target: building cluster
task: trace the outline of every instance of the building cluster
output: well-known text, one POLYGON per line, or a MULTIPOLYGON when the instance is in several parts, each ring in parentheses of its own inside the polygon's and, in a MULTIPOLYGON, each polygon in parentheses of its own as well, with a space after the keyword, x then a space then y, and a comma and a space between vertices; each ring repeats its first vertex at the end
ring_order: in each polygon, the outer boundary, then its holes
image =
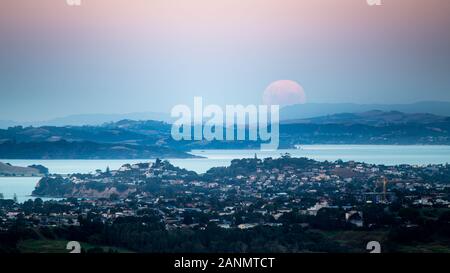
MULTIPOLYGON (((319 162, 302 158, 293 158, 286 155, 279 159, 269 159, 261 160, 257 158, 238 160, 233 160, 229 167, 214 168, 203 174, 199 174, 175 167, 166 161, 121 166, 119 170, 73 175, 63 179, 73 188, 77 188, 77 196, 68 196, 73 189, 64 195, 65 199, 46 202, 38 200, 18 204, 11 200, 0 200, 0 229, 7 229, 19 220, 30 226, 45 226, 80 225, 80 220, 93 215, 105 223, 112 223, 118 218, 131 216, 140 217, 147 215, 157 216, 167 229, 186 228, 203 228, 213 223, 222 228, 250 229, 259 226, 280 226, 292 215, 309 219, 316 217, 325 209, 338 209, 344 211, 341 219, 357 229, 369 225, 361 208, 370 204, 388 207, 395 202, 404 207, 419 208, 427 207, 450 208, 450 165, 414 166, 410 165, 388 166, 343 161, 329 162, 319 162), (95 189, 88 185, 95 184, 95 189)), ((308 227, 308 220, 303 225, 308 227)))

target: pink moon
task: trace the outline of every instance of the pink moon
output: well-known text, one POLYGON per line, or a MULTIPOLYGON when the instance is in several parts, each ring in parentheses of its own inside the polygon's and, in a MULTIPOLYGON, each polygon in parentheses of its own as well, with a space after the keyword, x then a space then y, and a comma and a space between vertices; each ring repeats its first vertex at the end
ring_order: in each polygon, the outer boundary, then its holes
POLYGON ((302 104, 306 103, 306 96, 304 90, 302 86, 296 82, 291 80, 280 80, 272 83, 265 89, 263 96, 263 103, 267 105, 276 105, 285 106, 297 104, 302 104))

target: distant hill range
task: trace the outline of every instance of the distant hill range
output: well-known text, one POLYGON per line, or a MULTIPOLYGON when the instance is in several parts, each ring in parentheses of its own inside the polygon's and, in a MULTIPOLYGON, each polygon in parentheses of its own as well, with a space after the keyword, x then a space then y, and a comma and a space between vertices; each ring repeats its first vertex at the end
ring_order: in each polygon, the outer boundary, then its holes
POLYGON ((345 124, 349 125, 356 124, 361 124, 375 126, 381 126, 397 124, 425 124, 440 123, 450 121, 450 117, 439 116, 425 113, 426 114, 420 113, 408 114, 397 111, 392 111, 386 112, 378 110, 371 111, 360 113, 343 113, 304 119, 286 120, 282 123, 287 124, 345 124))
MULTIPOLYGON (((409 104, 364 104, 342 103, 310 103, 285 107, 280 110, 280 120, 292 120, 305 119, 342 113, 360 113, 375 110, 386 111, 384 112, 396 111, 409 114, 416 113, 427 113, 440 116, 450 116, 450 102, 439 102, 432 101, 428 102, 421 102, 409 104)), ((170 124, 174 119, 170 117, 170 113, 146 112, 139 113, 117 114, 91 114, 73 115, 44 121, 26 122, 20 122, 8 120, 0 120, 0 128, 4 129, 14 126, 33 126, 37 127, 42 126, 78 126, 89 125, 94 126, 106 123, 117 122, 123 120, 130 120, 141 121, 149 120, 162 121, 170 124)))
POLYGON ((145 159, 168 158, 191 158, 195 157, 185 152, 158 145, 134 145, 107 143, 90 142, 86 141, 70 142, 63 140, 58 141, 36 142, 11 142, 11 141, 0 143, 0 158, 17 159, 145 159))
POLYGON ((288 120, 281 123, 280 130, 280 142, 282 147, 291 147, 304 144, 357 144, 410 145, 450 145, 450 118, 431 114, 408 114, 396 111, 385 112, 376 110, 360 113, 348 113, 336 114, 312 118, 288 120))
POLYGON ((450 116, 450 102, 440 102, 431 101, 427 102, 420 102, 409 104, 364 104, 342 103, 311 103, 289 106, 282 108, 280 114, 280 120, 286 120, 305 119, 342 113, 359 113, 368 112, 374 110, 378 110, 386 112, 396 111, 408 114, 421 113, 426 113, 441 116, 450 116))
POLYGON ((42 121, 28 122, 20 122, 9 120, 0 120, 0 127, 5 129, 9 127, 18 126, 33 126, 37 127, 42 126, 78 126, 89 125, 93 126, 97 125, 101 125, 105 123, 115 122, 126 119, 131 120, 154 120, 161 121, 169 123, 173 120, 168 113, 146 112, 140 113, 116 114, 86 114, 74 115, 42 121))
MULTIPOLYGON (((184 158, 193 157, 188 152, 193 149, 260 149, 261 142, 250 141, 174 141, 171 136, 171 125, 165 122, 148 120, 146 121, 122 120, 117 122, 106 123, 98 126, 53 126, 29 127, 17 126, 4 130, 0 128, 0 158, 17 159, 122 159, 171 158, 184 158)), ((410 145, 414 144, 429 145, 450 145, 450 118, 434 114, 406 113, 395 111, 389 111, 371 110, 366 112, 333 114, 316 117, 283 121, 280 126, 280 148, 292 148, 298 145, 311 144, 395 144, 410 145)))

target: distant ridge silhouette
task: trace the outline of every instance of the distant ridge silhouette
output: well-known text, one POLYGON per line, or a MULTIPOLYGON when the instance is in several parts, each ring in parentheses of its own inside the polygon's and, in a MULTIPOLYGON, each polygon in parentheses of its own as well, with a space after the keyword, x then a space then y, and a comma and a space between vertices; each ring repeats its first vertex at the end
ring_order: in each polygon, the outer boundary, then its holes
POLYGON ((280 110, 280 120, 286 120, 303 119, 343 113, 361 113, 376 110, 391 112, 389 111, 396 111, 409 114, 418 113, 424 113, 442 116, 450 116, 450 102, 427 101, 408 104, 366 104, 344 103, 310 103, 299 105, 294 105, 285 107, 280 110))
MULTIPOLYGON (((280 110, 280 120, 288 120, 305 119, 345 113, 361 113, 375 110, 386 111, 386 112, 395 111, 411 114, 416 113, 424 113, 447 117, 450 116, 450 102, 430 101, 425 101, 409 104, 367 104, 345 103, 310 103, 298 105, 294 105, 285 107, 280 110)), ((110 122, 116 122, 122 120, 150 120, 163 121, 169 123, 173 120, 168 113, 146 112, 136 112, 138 113, 115 114, 85 114, 73 115, 52 119, 45 121, 25 122, 21 122, 10 120, 0 120, 0 128, 6 128, 19 125, 26 126, 70 126, 93 125, 99 125, 110 122)))

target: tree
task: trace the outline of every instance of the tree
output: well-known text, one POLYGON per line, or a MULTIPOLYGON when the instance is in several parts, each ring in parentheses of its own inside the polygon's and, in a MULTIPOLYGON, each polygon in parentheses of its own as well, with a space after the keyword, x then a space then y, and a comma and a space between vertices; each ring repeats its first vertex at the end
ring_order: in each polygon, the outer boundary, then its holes
POLYGON ((190 225, 194 223, 192 215, 188 214, 190 213, 185 213, 184 215, 183 224, 188 225, 190 225))
POLYGON ((14 193, 13 200, 15 203, 18 203, 18 198, 16 193, 14 193))
POLYGON ((44 166, 40 165, 31 165, 27 167, 32 168, 33 168, 39 171, 40 174, 44 174, 45 175, 49 174, 49 169, 44 166))
POLYGON ((116 201, 120 200, 120 196, 116 193, 112 193, 109 198, 110 201, 116 201))
POLYGON ((316 216, 313 221, 315 227, 320 229, 329 230, 337 229, 341 228, 345 226, 345 213, 344 211, 340 209, 330 208, 323 208, 318 211, 316 216))
POLYGON ((162 163, 162 160, 158 158, 157 158, 153 166, 156 167, 160 167, 162 163))
POLYGON ((4 199, 4 197, 3 193, 0 193, 0 200, 4 199))
POLYGON ((399 211, 398 215, 404 219, 405 220, 414 223, 419 223, 419 222, 421 219, 421 215, 419 210, 412 208, 403 208, 399 211))

